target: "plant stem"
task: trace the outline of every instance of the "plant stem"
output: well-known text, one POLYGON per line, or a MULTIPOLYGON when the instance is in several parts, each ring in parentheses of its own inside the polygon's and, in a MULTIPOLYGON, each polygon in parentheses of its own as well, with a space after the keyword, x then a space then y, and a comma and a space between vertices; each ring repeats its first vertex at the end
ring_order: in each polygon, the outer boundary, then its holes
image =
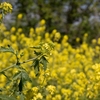
POLYGON ((23 64, 34 60, 38 58, 39 56, 40 58, 40 55, 36 57, 28 60, 24 61, 21 63, 19 64, 23 64))
MULTIPOLYGON (((0 71, 0 73, 1 73, 9 69, 14 67, 15 66, 17 65, 15 64, 12 65, 0 71)), ((34 60, 38 58, 40 55, 36 57, 25 61, 19 64, 23 64, 34 60)))
POLYGON ((15 66, 17 64, 14 64, 0 71, 0 73, 1 73, 15 66))

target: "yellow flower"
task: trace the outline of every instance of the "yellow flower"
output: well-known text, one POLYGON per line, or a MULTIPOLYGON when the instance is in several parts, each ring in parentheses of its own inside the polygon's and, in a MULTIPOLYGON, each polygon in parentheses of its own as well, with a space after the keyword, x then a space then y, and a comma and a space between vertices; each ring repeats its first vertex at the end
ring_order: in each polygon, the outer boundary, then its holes
POLYGON ((97 42, 100 46, 100 38, 98 38, 97 42))
POLYGON ((29 75, 31 76, 29 77, 35 78, 36 77, 35 73, 31 70, 29 75))
POLYGON ((18 14, 17 18, 19 19, 17 20, 21 20, 23 16, 23 14, 19 13, 21 14, 18 14))
POLYGON ((81 46, 83 50, 87 50, 88 46, 86 43, 83 43, 81 46))
POLYGON ((34 32, 34 28, 31 27, 30 30, 30 32, 34 32))
POLYGON ((85 32, 84 37, 87 37, 88 35, 88 33, 86 33, 85 32))
POLYGON ((26 82, 26 87, 29 89, 31 89, 32 85, 30 82, 26 82))
POLYGON ((10 30, 11 32, 15 32, 16 30, 15 26, 14 28, 13 26, 10 30))
POLYGON ((42 28, 39 27, 35 28, 35 31, 39 36, 41 32, 41 29, 42 28))
POLYGON ((12 5, 10 3, 4 2, 0 4, 0 9, 2 9, 3 13, 6 14, 12 11, 12 5))
MULTIPOLYGON (((6 32, 5 30, 6 30, 6 28, 5 25, 2 23, 0 24, 0 29, 2 29, 2 31, 5 31, 6 32)), ((0 31, 1 31, 1 30, 0 31)))
POLYGON ((4 19, 3 18, 2 14, 0 14, 0 20, 4 19))
POLYGON ((15 35, 11 35, 11 41, 14 42, 16 41, 17 37, 15 35))
POLYGON ((46 96, 46 100, 52 100, 52 96, 49 94, 47 95, 46 96))
POLYGON ((68 89, 62 88, 61 91, 62 94, 68 96, 70 96, 72 92, 70 89, 68 89))
POLYGON ((97 40, 96 42, 96 39, 92 39, 92 44, 96 44, 97 40))
POLYGON ((55 28, 52 32, 52 34, 55 34, 57 31, 55 28))
POLYGON ((61 38, 61 36, 60 32, 56 32, 55 35, 54 40, 57 41, 61 38))
POLYGON ((64 35, 63 39, 67 41, 68 40, 68 36, 66 35, 64 35))
POLYGON ((45 25, 46 21, 43 19, 42 19, 39 24, 41 25, 45 25))
POLYGON ((62 95, 58 94, 55 96, 55 100, 61 100, 61 96, 62 95))
POLYGON ((6 77, 5 76, 1 74, 0 79, 0 83, 5 82, 6 81, 6 77))
POLYGON ((39 89, 37 88, 39 87, 33 87, 32 90, 33 92, 37 93, 39 89))
POLYGON ((93 98, 95 94, 91 91, 88 91, 86 95, 89 99, 92 99, 93 98))
POLYGON ((45 34, 45 39, 49 38, 49 34, 50 35, 47 31, 45 34))
POLYGON ((43 97, 41 93, 37 93, 39 94, 36 94, 36 99, 42 100, 43 97))
POLYGON ((43 44, 43 47, 48 50, 49 48, 49 47, 48 43, 44 43, 46 44, 43 44))
POLYGON ((63 44, 67 43, 65 42, 68 41, 68 35, 64 35, 64 36, 62 40, 62 44, 63 44))
POLYGON ((48 85, 50 86, 47 86, 46 90, 51 94, 55 94, 54 93, 56 89, 56 87, 52 85, 48 85))
POLYGON ((80 40, 81 39, 77 37, 76 40, 76 42, 79 42, 80 40))
POLYGON ((22 28, 18 28, 18 33, 20 33, 24 30, 22 28))

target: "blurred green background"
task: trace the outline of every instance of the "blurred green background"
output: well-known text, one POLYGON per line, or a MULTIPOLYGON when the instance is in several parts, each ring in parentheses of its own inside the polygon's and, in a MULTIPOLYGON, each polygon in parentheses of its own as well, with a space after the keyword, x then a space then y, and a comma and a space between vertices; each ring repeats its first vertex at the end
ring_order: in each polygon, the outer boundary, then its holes
POLYGON ((26 34, 27 34, 29 30, 27 30, 31 27, 35 28, 37 24, 41 19, 45 19, 46 21, 46 31, 50 32, 54 29, 56 29, 63 35, 67 34, 69 37, 69 41, 73 46, 77 45, 75 43, 76 37, 79 37, 81 41, 80 40, 80 45, 82 41, 82 38, 86 32, 88 34, 88 38, 87 42, 90 43, 93 38, 98 39, 100 35, 100 1, 98 0, 0 0, 0 2, 5 2, 3 1, 10 2, 13 6, 13 12, 5 17, 5 18, 4 22, 8 29, 9 30, 12 26, 16 26, 16 28, 23 28, 26 34), (17 15, 19 14, 23 14, 23 19, 18 22, 17 19, 17 15))

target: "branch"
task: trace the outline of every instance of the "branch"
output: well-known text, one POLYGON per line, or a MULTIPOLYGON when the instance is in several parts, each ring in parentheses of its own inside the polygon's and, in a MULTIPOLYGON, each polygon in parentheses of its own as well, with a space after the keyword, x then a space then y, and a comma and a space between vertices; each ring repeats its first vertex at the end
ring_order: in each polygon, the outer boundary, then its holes
POLYGON ((0 73, 1 73, 15 66, 17 64, 14 64, 0 71, 0 73))
MULTIPOLYGON (((18 64, 16 64, 14 64, 0 71, 0 73, 2 73, 7 70, 11 68, 12 68, 18 64)), ((21 63, 19 63, 19 64, 23 64, 34 60, 38 58, 40 55, 36 57, 25 61, 21 63)))
POLYGON ((19 64, 23 64, 34 60, 41 56, 42 55, 37 56, 37 57, 24 61, 21 63, 19 64))

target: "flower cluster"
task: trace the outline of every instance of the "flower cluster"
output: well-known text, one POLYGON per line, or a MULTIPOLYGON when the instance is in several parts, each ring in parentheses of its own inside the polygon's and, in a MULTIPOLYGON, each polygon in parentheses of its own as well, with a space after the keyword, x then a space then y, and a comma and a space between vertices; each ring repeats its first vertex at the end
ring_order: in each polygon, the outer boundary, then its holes
MULTIPOLYGON (((99 38, 98 40, 93 39, 90 46, 86 43, 87 39, 88 38, 87 33, 84 35, 82 44, 78 46, 75 49, 68 41, 69 37, 67 35, 61 36, 60 32, 59 32, 55 29, 50 33, 45 31, 45 22, 43 19, 39 24, 39 26, 35 28, 31 27, 27 36, 25 34, 27 33, 24 33, 22 28, 18 28, 18 30, 14 25, 8 32, 6 29, 3 25, 1 26, 0 27, 4 28, 0 34, 4 33, 3 34, 0 40, 0 46, 5 46, 9 45, 16 50, 20 52, 20 55, 23 54, 24 56, 19 56, 20 58, 20 62, 22 62, 34 56, 33 48, 29 47, 34 47, 39 44, 42 46, 41 52, 42 51, 47 52, 49 51, 53 54, 48 57, 48 70, 44 71, 41 68, 40 73, 40 75, 37 79, 36 77, 33 69, 29 66, 33 63, 29 62, 21 66, 26 69, 29 73, 29 75, 33 80, 33 86, 29 83, 26 84, 24 88, 23 93, 25 96, 25 100, 99 100, 100 98, 99 94, 100 92, 100 46, 100 42, 99 38), (53 40, 55 45, 51 44, 53 40), (54 50, 51 49, 51 47, 54 47, 54 50), (58 42, 60 39, 60 43, 58 42)), ((0 70, 16 62, 15 56, 9 53, 3 54, 5 53, 0 53, 0 70)), ((7 79, 4 75, 0 75, 0 87, 4 86, 7 79)), ((14 68, 13 70, 9 70, 9 72, 4 74, 11 76, 18 71, 14 68)), ((80 38, 76 38, 76 41, 77 45, 80 40, 80 38)))
POLYGON ((4 17, 7 13, 11 13, 12 11, 12 5, 10 3, 4 2, 0 4, 0 25, 4 17))
POLYGON ((12 12, 12 5, 10 3, 4 2, 0 4, 0 8, 2 11, 2 13, 6 14, 10 12, 12 12))

